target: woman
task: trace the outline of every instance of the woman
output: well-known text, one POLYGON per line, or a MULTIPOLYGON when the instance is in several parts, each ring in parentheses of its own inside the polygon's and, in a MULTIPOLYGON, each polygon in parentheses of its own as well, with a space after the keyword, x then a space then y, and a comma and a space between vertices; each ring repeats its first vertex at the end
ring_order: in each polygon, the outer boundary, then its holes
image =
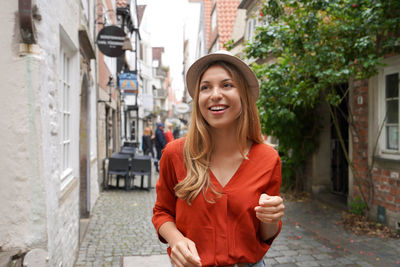
POLYGON ((168 250, 173 266, 264 266, 263 257, 280 231, 284 207, 282 199, 279 195, 281 180, 281 168, 279 156, 274 149, 263 143, 255 102, 259 93, 259 86, 255 75, 246 64, 226 51, 219 51, 198 59, 189 69, 186 75, 187 90, 193 99, 193 108, 191 122, 187 136, 170 143, 164 149, 160 167, 160 175, 156 186, 157 198, 153 211, 153 223, 162 242, 168 242, 169 246, 168 250))
POLYGON ((166 124, 166 129, 167 129, 165 133, 166 142, 168 143, 174 140, 174 137, 172 131, 172 124, 168 122, 166 124))
POLYGON ((153 159, 154 157, 154 153, 153 146, 151 138, 152 134, 152 131, 150 126, 149 126, 144 129, 142 139, 142 148, 144 155, 149 155, 150 153, 153 159))

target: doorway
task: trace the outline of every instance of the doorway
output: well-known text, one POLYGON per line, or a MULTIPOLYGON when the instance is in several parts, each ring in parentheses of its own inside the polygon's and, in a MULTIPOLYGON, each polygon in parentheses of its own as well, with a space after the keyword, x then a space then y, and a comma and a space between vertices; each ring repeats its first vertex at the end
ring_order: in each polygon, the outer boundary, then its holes
POLYGON ((348 192, 348 163, 345 156, 345 152, 342 147, 344 146, 348 154, 349 133, 348 135, 349 129, 348 121, 347 119, 349 114, 348 111, 348 92, 346 95, 348 84, 343 84, 336 86, 337 93, 338 91, 343 99, 343 100, 338 107, 333 108, 333 112, 337 120, 337 123, 340 130, 340 134, 343 140, 343 144, 340 141, 340 137, 336 129, 332 116, 331 119, 331 192, 335 194, 343 196, 347 198, 348 192))

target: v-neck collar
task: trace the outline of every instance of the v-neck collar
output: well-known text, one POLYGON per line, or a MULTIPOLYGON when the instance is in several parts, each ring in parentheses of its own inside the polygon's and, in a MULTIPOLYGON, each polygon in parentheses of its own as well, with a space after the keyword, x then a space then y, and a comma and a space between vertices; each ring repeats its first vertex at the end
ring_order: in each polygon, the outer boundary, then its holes
POLYGON ((251 154, 252 151, 255 144, 253 141, 248 152, 246 156, 247 156, 247 160, 246 158, 243 158, 241 163, 229 180, 225 185, 226 186, 222 186, 218 179, 212 171, 210 168, 209 171, 210 178, 215 186, 219 187, 223 190, 224 190, 231 184, 233 180, 237 180, 235 178, 240 171, 244 168, 250 158, 251 154))

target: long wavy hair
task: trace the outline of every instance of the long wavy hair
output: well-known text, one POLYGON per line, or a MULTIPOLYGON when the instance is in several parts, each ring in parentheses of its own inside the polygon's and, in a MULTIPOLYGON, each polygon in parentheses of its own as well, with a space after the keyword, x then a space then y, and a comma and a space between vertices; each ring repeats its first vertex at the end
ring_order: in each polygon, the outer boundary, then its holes
POLYGON ((216 61, 208 65, 202 70, 196 83, 196 87, 193 100, 193 110, 191 116, 191 121, 184 146, 183 153, 184 163, 187 170, 187 176, 174 187, 176 196, 184 200, 190 205, 202 190, 203 195, 207 202, 211 203, 215 202, 214 199, 207 199, 206 192, 210 189, 217 197, 221 195, 210 181, 209 172, 210 161, 214 146, 214 141, 211 137, 210 126, 201 114, 198 103, 200 82, 206 70, 212 66, 221 66, 228 72, 238 88, 241 101, 242 111, 237 119, 238 120, 237 137, 237 142, 240 152, 244 159, 246 158, 245 153, 248 139, 256 143, 262 143, 260 123, 257 110, 255 103, 256 99, 253 99, 252 95, 249 90, 247 83, 241 72, 233 65, 229 63, 221 61, 216 61))

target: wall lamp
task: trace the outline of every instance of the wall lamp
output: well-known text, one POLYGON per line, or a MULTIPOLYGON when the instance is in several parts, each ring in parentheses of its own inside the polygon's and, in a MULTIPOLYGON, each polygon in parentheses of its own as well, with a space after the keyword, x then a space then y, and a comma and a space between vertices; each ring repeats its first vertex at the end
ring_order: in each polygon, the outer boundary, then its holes
POLYGON ((101 103, 111 103, 112 101, 111 94, 112 96, 112 91, 111 91, 114 86, 113 79, 112 75, 109 76, 109 82, 108 80, 107 86, 109 90, 108 96, 109 94, 109 99, 107 100, 99 100, 96 102, 101 103))

